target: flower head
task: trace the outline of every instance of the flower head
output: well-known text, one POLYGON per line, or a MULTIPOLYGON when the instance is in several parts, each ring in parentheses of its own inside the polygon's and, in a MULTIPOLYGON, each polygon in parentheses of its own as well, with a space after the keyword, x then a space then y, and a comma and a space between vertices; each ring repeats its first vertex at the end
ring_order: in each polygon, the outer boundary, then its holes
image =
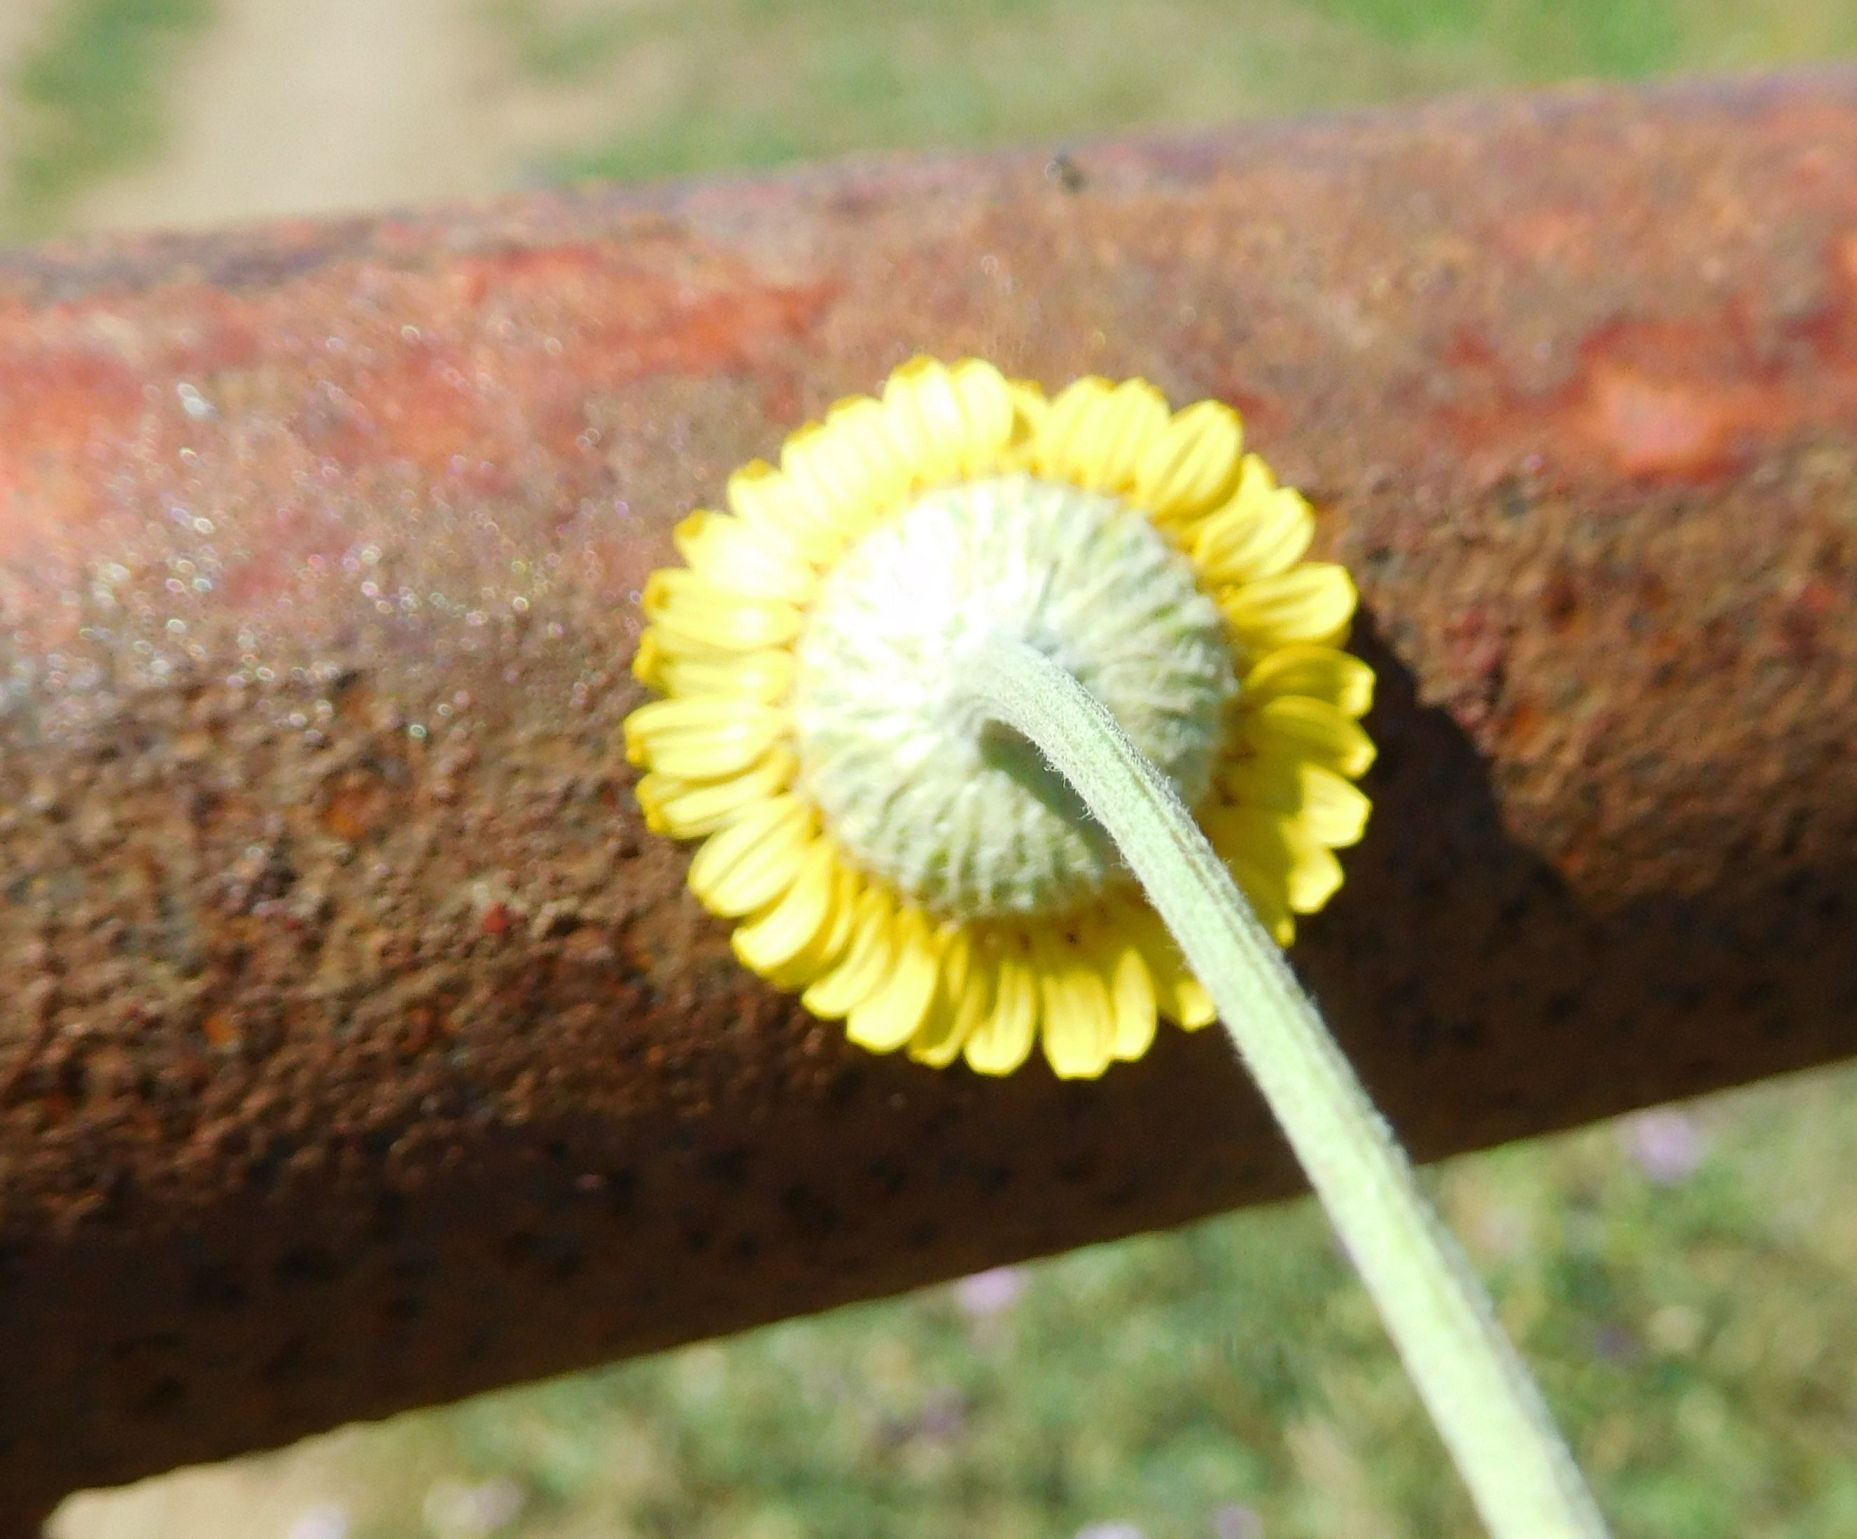
POLYGON ((1019 1067, 1039 1043, 1058 1074, 1085 1078, 1148 1050, 1160 1015, 1193 1029, 1213 1019, 1212 1005, 1114 853, 1065 786, 985 717, 963 680, 976 647, 1003 637, 1029 643, 1074 673, 1175 786, 1262 919, 1281 942, 1341 884, 1335 850, 1361 837, 1369 802, 1354 783, 1374 754, 1358 721, 1371 702, 1372 671, 1342 649, 1357 598, 1342 567, 1303 560, 1314 530, 1310 506, 1242 448, 1238 415, 1215 401, 1173 412, 1151 384, 1084 378, 1051 398, 975 359, 947 365, 921 358, 893 373, 879 398, 850 398, 786 441, 778 468, 756 461, 730 478, 727 512, 695 512, 675 532, 688 567, 659 571, 647 583, 636 676, 666 697, 634 711, 625 730, 648 826, 701 844, 689 884, 710 911, 733 920, 736 955, 865 1047, 997 1074, 1019 1067))

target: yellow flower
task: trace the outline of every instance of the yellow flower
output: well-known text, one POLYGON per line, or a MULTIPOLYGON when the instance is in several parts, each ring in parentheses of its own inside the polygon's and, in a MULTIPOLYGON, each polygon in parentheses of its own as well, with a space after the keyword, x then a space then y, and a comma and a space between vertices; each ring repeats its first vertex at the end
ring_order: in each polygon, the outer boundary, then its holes
POLYGON ((1210 400, 1173 413, 1152 384, 1083 378, 1051 398, 979 361, 916 360, 893 373, 879 398, 849 398, 787 440, 778 467, 752 462, 729 479, 729 512, 693 512, 674 532, 687 566, 652 575, 634 673, 664 698, 641 706, 626 721, 627 757, 645 770, 637 794, 652 830, 703 842, 690 865, 690 887, 712 913, 739 922, 732 939, 739 959, 869 1049, 1004 1075, 1040 1045, 1058 1075, 1088 1078, 1148 1050, 1160 1015, 1195 1029, 1213 1020, 1212 1004, 1111 849, 1065 786, 986 720, 963 685, 963 657, 1000 635, 1029 642, 1075 673, 1175 785, 1262 919, 1282 943, 1341 885, 1335 850, 1361 837, 1369 802, 1355 784, 1375 752, 1359 721, 1372 700, 1372 670, 1342 650, 1357 598, 1342 567, 1303 560, 1314 530, 1310 505, 1243 449, 1238 414, 1210 400))

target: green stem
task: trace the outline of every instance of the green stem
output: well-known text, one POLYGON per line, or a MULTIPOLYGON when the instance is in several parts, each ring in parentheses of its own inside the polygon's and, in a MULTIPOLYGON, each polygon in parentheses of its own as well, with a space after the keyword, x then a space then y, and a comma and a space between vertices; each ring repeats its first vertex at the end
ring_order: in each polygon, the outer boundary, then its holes
POLYGON ((1241 1057, 1258 1083, 1358 1270, 1490 1533, 1498 1539, 1602 1539, 1608 1531, 1527 1370, 1498 1325, 1484 1289, 1420 1192, 1412 1168, 1311 1001, 1168 781, 1133 744, 1110 713, 1067 671, 1028 645, 999 642, 977 658, 971 686, 990 714, 1027 738, 1072 785, 1111 836, 1212 997, 1241 1057))

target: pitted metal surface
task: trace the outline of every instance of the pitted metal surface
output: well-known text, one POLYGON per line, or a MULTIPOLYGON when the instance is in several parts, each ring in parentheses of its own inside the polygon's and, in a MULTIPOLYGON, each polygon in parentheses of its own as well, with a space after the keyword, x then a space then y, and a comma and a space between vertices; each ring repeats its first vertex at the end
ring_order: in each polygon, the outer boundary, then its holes
POLYGON ((1374 827, 1295 956, 1391 1117, 1423 1154, 1466 1148, 1844 1055, 1857 1039, 1857 624, 1857 72, 1454 106, 1048 154, 868 164, 756 182, 528 198, 492 209, 0 255, 0 1484, 27 1512, 90 1485, 1285 1193, 1295 1174, 1217 1033, 1168 1036, 1148 1061, 1075 1086, 1034 1068, 1002 1083, 865 1056, 741 970, 681 885, 687 852, 643 834, 619 746, 642 583, 684 510, 717 499, 728 470, 913 352, 981 353, 1053 387, 1082 372, 1149 375, 1179 401, 1212 394, 1243 408, 1252 441, 1322 506, 1320 546, 1359 574, 1382 683, 1374 827))

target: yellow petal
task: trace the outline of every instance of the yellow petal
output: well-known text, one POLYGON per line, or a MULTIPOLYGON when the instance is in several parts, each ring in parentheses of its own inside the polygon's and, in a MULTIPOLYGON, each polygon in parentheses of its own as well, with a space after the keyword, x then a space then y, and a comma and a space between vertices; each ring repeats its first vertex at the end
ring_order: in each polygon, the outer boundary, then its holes
POLYGON ((995 367, 984 360, 969 358, 958 361, 949 372, 959 400, 964 425, 966 449, 961 462, 961 470, 971 474, 998 470, 1000 461, 1021 426, 1013 389, 995 367))
POLYGON ((1188 1030, 1201 1029, 1216 1019, 1216 1012, 1209 994, 1193 974, 1166 927, 1151 910, 1139 910, 1129 930, 1130 939, 1138 946, 1152 980, 1157 1008, 1161 1014, 1188 1030))
POLYGON ((1188 520, 1225 501, 1236 484, 1242 439, 1241 419, 1229 406, 1215 401, 1200 401, 1174 415, 1146 449, 1139 463, 1133 494, 1134 501, 1162 520, 1188 520))
POLYGON ((747 809, 788 789, 797 765, 791 750, 777 745, 757 764, 740 773, 718 781, 691 781, 655 772, 642 777, 635 790, 649 830, 679 839, 702 837, 720 830, 747 809))
POLYGON ((818 839, 806 853, 786 892, 754 918, 735 929, 731 937, 732 950, 745 965, 762 976, 775 977, 821 938, 832 920, 836 855, 827 841, 818 839))
POLYGON ((838 1019, 846 1015, 884 981, 894 952, 895 901, 884 888, 867 885, 856 899, 849 921, 849 935, 843 957, 811 985, 802 996, 803 1006, 822 1019, 838 1019))
POLYGON ((660 619, 654 628, 668 649, 675 648, 691 652, 746 652, 787 645, 798 633, 801 618, 792 606, 744 604, 725 607, 688 606, 660 619))
POLYGON ((1013 417, 1007 442, 1001 448, 998 467, 1000 471, 1030 471, 1034 469, 1034 457, 1039 429, 1049 409, 1049 403, 1041 387, 1035 382, 1023 380, 1009 380, 1008 387, 1012 403, 1013 417))
POLYGON ((958 926, 947 939, 936 996, 928 1015, 909 1045, 910 1058, 937 1068, 946 1067, 959 1058, 969 1034, 990 1008, 993 984, 993 968, 978 962, 971 929, 958 926))
POLYGON ((870 397, 858 397, 836 404, 827 415, 825 437, 831 453, 821 458, 821 470, 835 479, 849 521, 864 529, 899 503, 912 485, 912 468, 898 448, 883 405, 870 397))
POLYGON ((1036 474, 1061 478, 1067 474, 1075 441, 1114 387, 1111 381, 1099 376, 1084 376, 1072 382, 1051 399, 1040 416, 1031 456, 1032 468, 1036 474))
POLYGON ((806 560, 816 566, 835 557, 843 548, 843 536, 831 523, 829 512, 792 483, 781 471, 764 461, 756 460, 745 465, 732 474, 727 485, 727 501, 748 526, 796 550, 806 560))
POLYGON ((680 642, 698 649, 745 651, 784 645, 798 635, 802 620, 801 611, 790 603, 748 598, 719 587, 689 569, 660 569, 649 576, 641 598, 645 612, 653 621, 661 643, 668 649, 680 642))
POLYGON ((785 892, 797 875, 814 837, 816 812, 809 802, 787 793, 745 813, 737 821, 708 838, 691 861, 689 887, 712 913, 725 917, 740 917, 768 904, 785 892))
POLYGON ((1362 717, 1371 707, 1375 682, 1374 670, 1361 659, 1335 648, 1299 644, 1283 647, 1265 654, 1244 678, 1241 693, 1253 702, 1293 694, 1323 701, 1352 718, 1362 717))
POLYGON ((1171 993, 1170 1013, 1182 1028, 1190 1031, 1202 1029, 1217 1020, 1217 1010, 1209 992, 1194 974, 1182 964, 1180 970, 1169 980, 1171 993))
POLYGON ((1105 1070, 1114 1056, 1115 1021, 1113 1005, 1104 978, 1068 939, 1057 935, 1038 947, 1036 965, 1039 973, 1043 1048, 1049 1064, 1060 1078, 1096 1078, 1105 1070))
POLYGON ((1287 907, 1294 913, 1308 914, 1320 910, 1342 884, 1342 868, 1333 853, 1316 841, 1297 819, 1264 809, 1242 808, 1222 810, 1207 817, 1207 832, 1216 849, 1233 867, 1240 864, 1282 890, 1287 907))
POLYGON ((676 696, 729 695, 770 705, 784 698, 791 686, 797 664, 792 652, 782 647, 750 652, 691 651, 659 644, 654 634, 646 633, 651 644, 647 678, 636 660, 634 669, 649 686, 662 693, 676 696))
POLYGON ((1182 960, 1176 955, 1165 959, 1150 956, 1148 961, 1155 985, 1158 1011, 1185 1030, 1199 1030, 1216 1020, 1217 1014, 1209 993, 1182 960))
POLYGON ((1294 816, 1315 841, 1330 848, 1343 848, 1358 842, 1364 832, 1371 805, 1368 797, 1348 780, 1325 767, 1288 754, 1251 757, 1228 766, 1219 776, 1219 788, 1238 805, 1263 809, 1294 816))
POLYGON ((793 434, 782 448, 782 470, 798 497, 842 550, 897 504, 910 486, 910 469, 889 433, 885 409, 872 399, 864 398, 841 403, 825 424, 812 424, 793 434))
POLYGON ((905 463, 910 467, 912 487, 936 484, 952 477, 960 458, 959 411, 945 365, 920 355, 892 372, 881 391, 888 429, 905 463))
POLYGON ((874 1052, 891 1052, 907 1044, 922 1025, 936 995, 942 948, 940 938, 922 911, 911 905, 902 908, 895 923, 895 951, 891 969, 878 987, 853 1006, 846 1020, 847 1039, 874 1052))
POLYGON ((1101 957, 1114 1016, 1113 1052, 1120 1061, 1136 1061, 1148 1051, 1156 1034, 1156 999, 1153 978, 1137 946, 1124 936, 1104 940, 1101 957))
POLYGON ((738 774, 757 762, 783 736, 787 723, 785 712, 749 701, 717 696, 699 696, 648 702, 634 710, 623 723, 627 756, 632 765, 645 766, 683 780, 715 780, 738 774))
POLYGON ((1090 489, 1121 493, 1132 488, 1141 460, 1169 422, 1168 406, 1158 390, 1146 381, 1130 380, 1114 386, 1099 378, 1086 376, 1069 386, 1053 400, 1040 426, 1034 460, 1038 473, 1068 480, 1090 489))
POLYGON ((1280 946, 1286 948, 1294 941, 1295 928, 1287 897, 1287 873, 1280 871, 1270 874, 1241 858, 1228 858, 1226 863, 1233 878, 1261 923, 1280 946))
POLYGON ((893 436, 914 471, 914 485, 938 484, 964 471, 992 467, 1010 438, 1013 425, 1013 402, 1004 378, 991 365, 979 360, 964 360, 951 368, 935 360, 918 357, 894 371, 884 387, 883 398, 893 436))
POLYGON ((636 645, 631 667, 634 678, 649 689, 663 693, 662 670, 664 655, 662 644, 651 627, 647 626, 640 634, 636 645))
POLYGON ((766 528, 723 513, 699 509, 682 520, 673 531, 674 542, 692 569, 714 586, 749 597, 804 604, 813 596, 818 576, 794 546, 766 528))
POLYGON ((1237 489, 1223 507, 1215 511, 1196 528, 1194 557, 1205 579, 1212 584, 1240 583, 1288 572, 1306 554, 1315 530, 1314 513, 1305 499, 1293 489, 1278 489, 1268 468, 1255 456, 1243 457, 1237 489))
POLYGON ((969 1035, 964 1049, 967 1063, 977 1072, 989 1075, 1009 1075, 1027 1060, 1033 1045, 1038 1009, 1038 990, 1029 959, 1019 946, 999 945, 991 958, 994 984, 989 1011, 969 1035))
MULTIPOLYGON (((766 975, 781 988, 796 992, 804 990, 838 965, 847 952, 864 887, 862 878, 839 859, 834 848, 826 924, 808 945, 790 959, 766 975)), ((820 844, 829 846, 830 841, 821 839, 820 844)))
POLYGON ((1242 584, 1221 594, 1220 606, 1244 647, 1254 656, 1274 647, 1297 643, 1332 644, 1345 635, 1356 606, 1356 589, 1345 568, 1331 563, 1304 563, 1285 573, 1242 584))
POLYGON ((1283 696, 1254 704, 1242 701, 1238 716, 1244 736, 1262 756, 1284 753, 1299 755, 1349 778, 1357 778, 1369 768, 1376 755, 1375 745, 1359 724, 1328 703, 1300 696, 1283 696))

